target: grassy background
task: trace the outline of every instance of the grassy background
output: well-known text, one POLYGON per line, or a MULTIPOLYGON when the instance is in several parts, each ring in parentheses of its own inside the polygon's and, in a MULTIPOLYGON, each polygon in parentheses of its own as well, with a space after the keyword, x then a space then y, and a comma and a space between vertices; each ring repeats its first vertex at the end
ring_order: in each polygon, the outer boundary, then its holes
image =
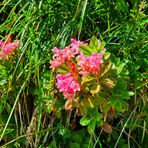
POLYGON ((6 145, 9 147, 22 147, 23 144, 27 147, 64 147, 68 145, 70 147, 100 147, 139 147, 144 148, 148 139, 148 114, 147 98, 148 68, 148 7, 148 3, 144 0, 117 0, 113 1, 109 0, 57 0, 19 0, 16 4, 16 0, 4 0, 0 5, 0 38, 3 39, 6 35, 13 34, 14 39, 19 39, 20 43, 19 47, 12 59, 4 61, 0 60, 0 135, 2 139, 0 145, 6 145), (134 91, 135 95, 128 100, 129 110, 122 114, 112 121, 113 133, 109 135, 97 130, 94 135, 90 136, 85 128, 79 125, 79 119, 77 119, 78 129, 73 131, 68 125, 69 115, 60 110, 54 114, 51 110, 50 103, 54 102, 55 96, 51 93, 53 89, 54 75, 49 67, 49 62, 52 56, 51 49, 55 46, 62 48, 69 44, 72 37, 82 40, 87 40, 94 36, 106 42, 106 49, 112 53, 111 60, 119 66, 127 83, 128 89, 134 91), (64 114, 61 118, 60 114, 64 114))

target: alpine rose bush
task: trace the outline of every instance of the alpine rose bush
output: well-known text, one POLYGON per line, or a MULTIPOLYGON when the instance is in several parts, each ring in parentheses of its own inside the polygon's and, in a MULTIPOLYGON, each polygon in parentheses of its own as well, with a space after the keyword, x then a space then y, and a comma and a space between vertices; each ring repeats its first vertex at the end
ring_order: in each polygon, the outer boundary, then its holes
MULTIPOLYGON (((99 73, 101 67, 99 66, 103 63, 102 56, 103 58, 103 53, 100 52, 100 53, 93 52, 91 56, 85 56, 79 47, 82 46, 88 46, 88 44, 80 41, 78 40, 72 39, 71 42, 70 46, 60 50, 56 47, 55 46, 52 50, 54 54, 53 56, 53 60, 50 61, 51 67, 54 70, 59 67, 63 65, 65 65, 68 69, 67 74, 58 74, 56 77, 56 81, 57 81, 56 85, 60 92, 63 92, 64 97, 67 99, 75 99, 75 92, 80 92, 81 90, 81 82, 80 78, 86 77, 91 74, 93 74, 95 75, 99 73)), ((98 42, 98 45, 100 45, 100 42, 98 42)))
MULTIPOLYGON (((73 110, 74 114, 78 116, 82 116, 80 123, 83 126, 88 126, 87 129, 90 134, 94 133, 95 127, 101 127, 105 132, 110 133, 113 131, 108 121, 109 116, 107 116, 110 111, 115 112, 115 105, 112 99, 113 91, 110 89, 114 89, 116 83, 115 78, 115 73, 116 71, 114 67, 112 67, 112 63, 109 59, 110 53, 105 51, 107 50, 104 47, 106 43, 100 42, 97 38, 93 37, 90 40, 89 44, 73 39, 71 40, 71 44, 63 49, 59 49, 55 47, 52 50, 54 54, 52 59, 50 62, 52 70, 57 74, 55 83, 57 88, 59 92, 63 94, 65 101, 61 98, 62 108, 64 104, 64 106, 67 111, 73 110)), ((56 93, 57 98, 62 96, 58 93, 56 93)), ((55 103, 59 101, 59 99, 55 99, 55 103)), ((57 110, 60 108, 57 106, 57 110)), ((112 119, 114 115, 113 113, 112 119)))
POLYGON ((13 42, 11 42, 12 38, 12 35, 10 35, 10 37, 5 41, 1 40, 0 43, 0 58, 5 59, 7 59, 9 55, 13 53, 16 48, 17 48, 19 44, 19 40, 17 40, 13 42))

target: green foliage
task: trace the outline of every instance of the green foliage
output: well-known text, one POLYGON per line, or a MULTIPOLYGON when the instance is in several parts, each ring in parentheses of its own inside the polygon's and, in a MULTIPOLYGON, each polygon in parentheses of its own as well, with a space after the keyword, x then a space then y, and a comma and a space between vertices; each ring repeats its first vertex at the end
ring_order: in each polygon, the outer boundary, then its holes
POLYGON ((15 51, 13 55, 6 60, 0 59, 0 147, 19 147, 23 146, 28 147, 79 147, 85 148, 90 147, 136 147, 147 148, 148 118, 147 98, 148 76, 148 56, 147 52, 148 42, 147 38, 148 20, 148 5, 146 0, 129 0, 125 1, 121 0, 112 1, 108 0, 94 0, 96 1, 81 0, 77 1, 73 0, 69 1, 65 0, 20 0, 16 2, 16 0, 3 0, 0 4, 0 40, 6 40, 9 35, 13 33, 13 40, 17 39, 21 40, 19 46, 15 51), (55 74, 50 68, 49 62, 52 56, 51 49, 55 46, 62 48, 69 44, 71 37, 83 40, 90 39, 90 46, 80 46, 81 50, 88 56, 93 52, 99 52, 104 46, 107 50, 104 60, 107 61, 104 65, 102 73, 101 85, 96 84, 92 76, 88 77, 82 81, 88 88, 88 92, 89 96, 83 102, 83 97, 80 99, 83 104, 80 108, 86 114, 79 117, 79 110, 73 110, 69 112, 63 110, 65 101, 61 93, 59 93, 55 85, 55 74), (98 48, 98 42, 94 36, 103 41, 98 48))
POLYGON ((90 40, 89 46, 86 45, 80 46, 81 51, 85 54, 83 55, 87 55, 87 56, 92 54, 94 52, 98 53, 101 52, 102 49, 104 48, 105 44, 103 41, 101 44, 101 41, 99 47, 98 45, 99 41, 98 40, 94 35, 90 40))

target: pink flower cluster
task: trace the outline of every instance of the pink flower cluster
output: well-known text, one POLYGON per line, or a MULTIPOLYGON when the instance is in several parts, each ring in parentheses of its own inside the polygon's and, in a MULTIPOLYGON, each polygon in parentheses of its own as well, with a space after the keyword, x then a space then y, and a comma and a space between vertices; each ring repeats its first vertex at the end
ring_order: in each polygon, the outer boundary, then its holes
POLYGON ((57 67, 64 63, 65 63, 66 60, 69 60, 74 57, 73 51, 68 47, 64 48, 65 49, 59 50, 59 49, 55 47, 55 48, 52 49, 52 50, 54 54, 53 59, 50 63, 53 69, 53 70, 57 67))
POLYGON ((17 40, 12 43, 11 44, 11 39, 8 39, 8 41, 0 41, 0 51, 1 49, 0 54, 0 58, 5 59, 7 59, 10 54, 14 52, 14 50, 18 47, 19 43, 19 40, 17 40))
POLYGON ((88 45, 83 42, 78 41, 72 38, 70 46, 60 50, 57 48, 56 47, 52 49, 53 53, 54 53, 53 58, 50 62, 52 69, 55 70, 55 68, 61 65, 61 64, 65 64, 69 69, 69 73, 65 74, 58 74, 56 77, 57 83, 57 87, 61 93, 62 91, 64 96, 64 97, 68 99, 73 99, 74 97, 75 92, 81 91, 80 90, 80 85, 78 81, 78 77, 80 76, 85 77, 89 75, 90 74, 98 74, 98 73, 100 70, 100 64, 103 63, 102 57, 103 55, 103 53, 95 53, 95 52, 90 56, 85 56, 79 48, 80 45, 88 45))
POLYGON ((61 93, 62 91, 64 96, 64 97, 69 99, 73 99, 74 95, 74 94, 76 91, 80 91, 80 86, 79 84, 71 74, 72 73, 68 73, 66 74, 59 74, 56 76, 57 82, 57 87, 61 93))
POLYGON ((57 48, 56 47, 52 49, 53 53, 54 53, 53 60, 50 61, 51 66, 53 70, 57 67, 64 63, 65 63, 66 60, 69 61, 73 58, 76 57, 74 56, 81 53, 80 49, 79 51, 79 46, 82 45, 86 45, 82 42, 78 41, 74 39, 73 38, 70 46, 71 47, 65 47, 65 48, 61 50, 57 48))
POLYGON ((74 39, 71 39, 71 43, 70 46, 72 50, 73 50, 75 55, 80 54, 82 54, 81 49, 80 51, 79 46, 83 45, 87 45, 87 44, 78 40, 78 41, 74 39))
POLYGON ((90 73, 95 74, 97 74, 100 70, 100 64, 103 63, 102 56, 104 56, 100 53, 92 53, 92 54, 91 56, 87 56, 87 57, 82 54, 78 56, 79 63, 78 61, 79 71, 80 69, 79 74, 80 74, 84 77, 89 75, 90 73))

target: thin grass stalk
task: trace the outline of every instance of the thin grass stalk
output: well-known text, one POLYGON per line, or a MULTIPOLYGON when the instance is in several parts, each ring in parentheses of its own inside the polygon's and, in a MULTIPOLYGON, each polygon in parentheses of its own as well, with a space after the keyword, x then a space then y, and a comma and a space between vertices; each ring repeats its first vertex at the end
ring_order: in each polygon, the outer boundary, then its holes
MULTIPOLYGON (((94 134, 95 139, 95 143, 93 147, 94 148, 96 148, 97 143, 99 143, 100 148, 102 148, 102 145, 99 139, 100 139, 100 137, 99 135, 96 140, 96 136, 94 134)), ((101 128, 101 130, 102 130, 102 129, 101 128)), ((100 133, 101 133, 101 132, 100 131, 100 133)))
POLYGON ((89 0, 85 0, 84 3, 81 15, 80 26, 79 27, 78 38, 79 40, 82 28, 83 21, 86 9, 86 8, 88 1, 89 0))
POLYGON ((125 128, 126 128, 127 124, 131 118, 135 111, 137 107, 135 107, 135 108, 131 113, 124 125, 117 140, 114 146, 114 148, 116 148, 121 137, 123 133, 125 128))
POLYGON ((3 145, 1 146, 3 147, 0 147, 1 148, 7 146, 16 141, 22 138, 26 138, 25 137, 37 134, 45 133, 45 132, 54 130, 57 131, 57 129, 55 128, 47 128, 47 129, 39 131, 40 132, 34 132, 22 135, 14 139, 3 145))
MULTIPOLYGON (((139 144, 134 138, 134 137, 130 135, 125 131, 123 131, 125 135, 130 136, 130 139, 134 140, 132 141, 136 143, 135 144, 139 147, 137 148, 142 148, 139 144)), ((120 132, 120 129, 114 128, 114 130, 116 130, 120 132)), ((141 126, 141 128, 142 128, 142 127, 141 126)))
POLYGON ((22 85, 19 92, 18 93, 14 103, 12 109, 10 113, 7 121, 2 133, 0 137, 0 141, 1 141, 4 135, 9 123, 15 108, 19 98, 22 92, 25 87, 27 81, 25 81, 22 85))
POLYGON ((18 1, 14 7, 13 7, 8 16, 6 20, 6 21, 11 17, 11 13, 12 15, 13 13, 18 5, 19 5, 22 0, 18 1))
MULTIPOLYGON (((0 11, 0 13, 4 10, 7 5, 11 0, 8 0, 4 5, 2 2, 3 6, 0 11)), ((4 1, 3 0, 3 2, 4 2, 4 1)))

